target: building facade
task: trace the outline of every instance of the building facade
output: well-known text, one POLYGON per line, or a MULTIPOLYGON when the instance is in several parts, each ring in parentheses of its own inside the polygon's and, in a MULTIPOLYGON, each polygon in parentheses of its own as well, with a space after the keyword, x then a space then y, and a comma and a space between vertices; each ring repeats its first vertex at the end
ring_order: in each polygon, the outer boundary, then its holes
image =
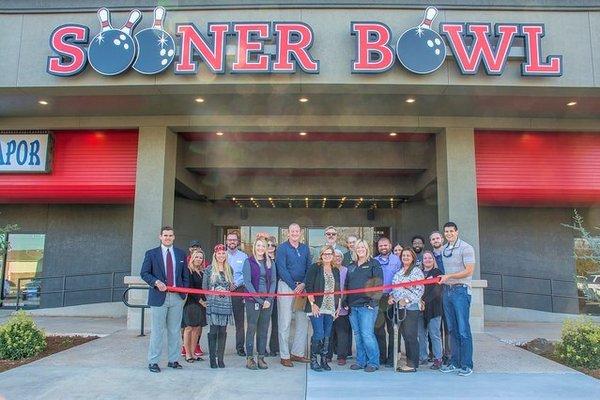
POLYGON ((160 226, 173 223, 179 247, 196 238, 209 250, 231 229, 240 230, 246 243, 259 231, 266 231, 285 241, 287 224, 297 220, 304 228, 304 239, 315 249, 323 243, 323 227, 339 226, 341 235, 358 234, 373 242, 383 234, 404 245, 415 235, 427 235, 450 219, 458 224, 463 239, 475 246, 478 262, 474 277, 488 281, 483 300, 493 314, 522 309, 554 313, 578 313, 583 309, 578 294, 574 231, 562 226, 571 222, 575 207, 591 226, 599 224, 600 174, 600 5, 594 1, 563 2, 449 1, 425 5, 402 1, 343 2, 189 1, 165 4, 166 16, 156 11, 156 2, 55 2, 47 9, 32 1, 0 2, 0 129, 1 133, 0 225, 19 224, 20 230, 8 234, 12 247, 2 263, 4 305, 12 306, 16 299, 30 306, 49 307, 119 301, 124 275, 138 275, 145 250, 156 245, 160 226))

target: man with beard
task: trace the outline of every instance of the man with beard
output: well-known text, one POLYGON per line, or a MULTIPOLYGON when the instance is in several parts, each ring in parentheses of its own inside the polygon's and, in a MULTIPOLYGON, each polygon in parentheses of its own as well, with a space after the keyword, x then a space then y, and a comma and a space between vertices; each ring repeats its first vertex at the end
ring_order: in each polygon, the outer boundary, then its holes
POLYGON ((343 266, 347 266, 352 263, 352 253, 354 250, 357 241, 357 237, 353 235, 349 235, 346 240, 346 244, 348 249, 348 251, 344 253, 344 255, 342 263, 343 266))
POLYGON ((424 248, 424 239, 421 235, 417 235, 413 237, 411 241, 412 245, 412 249, 413 249, 417 257, 415 261, 415 265, 421 269, 423 269, 422 262, 423 256, 422 252, 424 248))
POLYGON ((441 273, 444 274, 445 272, 443 265, 442 249, 444 241, 440 232, 438 231, 433 231, 430 235, 430 243, 432 247, 437 266, 441 273))
MULTIPOLYGON (((240 242, 240 234, 236 231, 232 231, 227 234, 226 240, 227 254, 227 260, 233 271, 233 278, 235 287, 234 291, 239 292, 246 292, 243 277, 243 265, 248 256, 244 252, 238 249, 240 242)), ((245 314, 244 297, 235 296, 231 298, 234 317, 236 333, 236 351, 239 356, 246 356, 244 348, 245 344, 245 314)))
MULTIPOLYGON (((436 261, 437 267, 443 275, 445 272, 443 262, 443 255, 442 255, 444 239, 439 231, 433 231, 430 235, 430 244, 432 245, 434 256, 436 261)), ((450 359, 451 354, 450 343, 447 321, 443 313, 442 315, 442 325, 443 347, 443 364, 447 365, 450 359)))
MULTIPOLYGON (((394 337, 394 330, 393 321, 386 317, 388 306, 388 299, 391 289, 385 289, 383 293, 382 297, 379 303, 378 315, 375 324, 375 332, 380 354, 380 362, 387 367, 393 367, 394 337), (386 348, 386 330, 387 332, 387 351, 386 348)), ((392 243, 388 238, 383 237, 378 240, 378 249, 379 255, 375 258, 381 265, 383 272, 383 285, 390 285, 396 272, 401 269, 401 264, 400 259, 396 255, 392 253, 392 243)))

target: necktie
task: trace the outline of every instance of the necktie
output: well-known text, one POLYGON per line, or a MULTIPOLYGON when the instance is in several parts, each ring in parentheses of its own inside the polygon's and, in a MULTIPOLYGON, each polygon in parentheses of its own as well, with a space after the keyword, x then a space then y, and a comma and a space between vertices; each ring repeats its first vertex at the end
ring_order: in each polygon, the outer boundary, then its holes
POLYGON ((167 249, 166 255, 166 259, 167 279, 167 286, 173 286, 174 280, 174 276, 173 261, 171 256, 170 249, 167 249))

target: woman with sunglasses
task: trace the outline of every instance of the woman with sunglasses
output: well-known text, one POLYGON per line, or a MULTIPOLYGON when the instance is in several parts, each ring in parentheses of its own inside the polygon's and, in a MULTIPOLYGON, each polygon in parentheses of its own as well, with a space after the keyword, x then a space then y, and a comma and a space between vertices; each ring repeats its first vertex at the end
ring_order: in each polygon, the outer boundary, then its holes
MULTIPOLYGON (((398 372, 415 372, 419 365, 419 353, 418 330, 420 307, 420 301, 424 291, 424 285, 419 285, 415 286, 401 287, 393 289, 388 301, 390 305, 395 303, 399 307, 401 312, 400 316, 401 320, 400 327, 401 334, 405 341, 407 365, 396 368, 398 372)), ((416 265, 417 256, 412 248, 405 248, 401 253, 402 269, 395 274, 392 283, 394 284, 405 283, 424 279, 423 273, 416 265)))
MULTIPOLYGON (((308 296, 308 302, 305 308, 311 322, 313 330, 313 334, 311 339, 310 366, 313 371, 330 371, 331 369, 327 362, 330 338, 334 319, 336 318, 340 307, 340 296, 331 294, 326 294, 322 296, 308 296), (320 354, 320 364, 317 358, 320 354)), ((339 270, 334 266, 335 249, 330 245, 325 245, 321 250, 317 262, 308 269, 305 281, 306 289, 307 293, 315 292, 320 293, 328 293, 340 290, 340 277, 339 270)))
MULTIPOLYGON (((224 354, 227 334, 226 331, 227 325, 233 323, 233 312, 231 296, 223 295, 207 295, 205 303, 207 317, 209 324, 209 332, 208 336, 210 363, 210 368, 224 368, 224 354)), ((220 292, 227 292, 234 289, 233 276, 232 269, 227 260, 227 253, 224 244, 218 244, 214 248, 212 263, 204 272, 202 289, 220 292)))
MULTIPOLYGON (((204 361, 200 356, 194 357, 194 350, 198 342, 202 332, 202 328, 207 325, 206 319, 205 296, 197 294, 188 294, 183 311, 183 320, 184 332, 183 339, 185 350, 185 360, 190 363, 196 361, 204 361)), ((203 269, 205 258, 202 249, 196 249, 191 252, 188 261, 188 268, 190 272, 190 288, 198 289, 202 289, 203 269)))

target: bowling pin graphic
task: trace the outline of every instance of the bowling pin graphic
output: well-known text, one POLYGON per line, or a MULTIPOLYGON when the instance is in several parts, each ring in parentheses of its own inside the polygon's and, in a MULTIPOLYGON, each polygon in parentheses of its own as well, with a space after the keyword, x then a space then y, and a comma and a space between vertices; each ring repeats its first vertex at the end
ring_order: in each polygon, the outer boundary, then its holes
POLYGON ((405 68, 414 73, 419 74, 428 74, 434 72, 443 65, 446 55, 446 49, 445 44, 441 36, 436 32, 431 29, 434 20, 437 15, 438 11, 435 7, 429 6, 425 11, 423 20, 418 26, 408 29, 400 36, 396 47, 398 59, 405 68))
POLYGON ((135 42, 130 34, 141 18, 141 12, 138 10, 131 11, 127 21, 121 29, 116 29, 111 25, 109 9, 104 8, 100 8, 97 13, 101 26, 101 30, 92 40, 88 49, 88 58, 91 66, 100 74, 110 76, 121 74, 129 68, 133 62, 136 52, 135 42))
POLYGON ((175 55, 175 43, 173 38, 169 33, 165 31, 163 26, 166 15, 165 7, 159 6, 154 9, 154 17, 152 26, 138 32, 135 36, 137 47, 137 56, 132 68, 140 73, 148 75, 160 73, 166 69, 173 62, 175 55))

